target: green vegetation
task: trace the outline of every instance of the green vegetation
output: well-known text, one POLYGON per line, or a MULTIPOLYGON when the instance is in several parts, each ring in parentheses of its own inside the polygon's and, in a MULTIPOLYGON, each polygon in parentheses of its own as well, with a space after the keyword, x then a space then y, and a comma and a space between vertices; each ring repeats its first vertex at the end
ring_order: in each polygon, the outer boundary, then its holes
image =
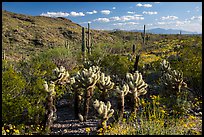
MULTIPOLYGON (((146 45, 142 47, 142 37, 141 33, 117 31, 113 32, 90 30, 90 34, 92 38, 91 54, 86 54, 86 60, 83 59, 82 49, 82 28, 69 20, 62 18, 34 17, 11 13, 3 11, 3 47, 5 58, 2 59, 2 135, 13 135, 18 134, 22 135, 41 134, 46 134, 45 129, 49 124, 45 124, 49 116, 53 118, 55 114, 50 115, 47 106, 49 102, 53 108, 56 104, 63 96, 70 101, 74 102, 73 109, 75 112, 75 118, 81 121, 85 121, 94 115, 100 118, 99 128, 96 134, 103 135, 168 135, 172 134, 185 135, 189 135, 202 134, 202 45, 202 36, 192 35, 163 35, 145 34, 149 38, 144 40, 146 45), (136 55, 140 50, 140 59, 138 65, 138 71, 133 72, 136 55), (54 84, 53 89, 47 88, 50 84, 54 84), (53 45, 51 41, 55 42, 54 47, 53 45), (27 38, 22 36, 27 34, 27 38), (133 52, 133 43, 135 46, 133 52)), ((88 50, 84 44, 84 51, 88 50)), ((87 134, 91 130, 87 128, 87 134)))

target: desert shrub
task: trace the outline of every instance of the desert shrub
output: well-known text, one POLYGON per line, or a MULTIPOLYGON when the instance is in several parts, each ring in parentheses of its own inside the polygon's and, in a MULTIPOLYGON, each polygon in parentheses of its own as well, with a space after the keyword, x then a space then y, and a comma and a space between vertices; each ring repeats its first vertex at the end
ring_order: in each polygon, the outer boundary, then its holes
POLYGON ((112 79, 116 82, 122 79, 126 76, 126 73, 130 71, 133 65, 133 63, 129 61, 127 57, 126 56, 114 55, 109 55, 105 56, 101 62, 100 66, 102 69, 102 71, 108 75, 111 75, 112 79))

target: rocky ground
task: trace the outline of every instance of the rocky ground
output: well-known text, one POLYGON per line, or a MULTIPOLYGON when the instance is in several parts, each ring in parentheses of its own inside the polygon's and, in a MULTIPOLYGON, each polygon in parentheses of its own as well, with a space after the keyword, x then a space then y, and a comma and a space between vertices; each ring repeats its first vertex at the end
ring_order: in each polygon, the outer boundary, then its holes
POLYGON ((81 122, 77 119, 74 118, 74 112, 72 107, 67 104, 68 105, 58 107, 57 110, 57 119, 53 124, 51 127, 51 135, 82 135, 95 134, 97 129, 98 119, 93 117, 93 116, 90 118, 85 122, 81 122), (90 128, 90 133, 88 133, 86 132, 86 128, 90 128))

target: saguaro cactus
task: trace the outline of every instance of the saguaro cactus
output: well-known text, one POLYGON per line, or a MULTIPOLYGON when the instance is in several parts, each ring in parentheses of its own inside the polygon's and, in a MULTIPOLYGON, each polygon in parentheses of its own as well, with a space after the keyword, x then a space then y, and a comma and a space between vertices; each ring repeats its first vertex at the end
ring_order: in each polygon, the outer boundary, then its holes
POLYGON ((91 43, 90 38, 90 24, 88 22, 88 27, 87 36, 88 34, 87 39, 87 45, 86 45, 88 50, 88 54, 91 54, 91 45, 90 41, 91 43))
POLYGON ((106 98, 108 90, 112 89, 114 87, 114 83, 109 80, 111 79, 110 76, 108 76, 106 77, 104 73, 101 72, 100 74, 100 78, 97 84, 98 88, 102 91, 101 97, 101 101, 105 102, 106 100, 106 98))
POLYGON ((65 48, 69 49, 69 41, 67 40, 65 40, 65 48))
POLYGON ((136 49, 136 45, 133 44, 132 51, 134 53, 132 53, 134 56, 136 49))
POLYGON ((146 34, 145 25, 144 26, 144 30, 142 34, 141 32, 141 34, 143 41, 143 48, 145 45, 145 38, 146 34))
POLYGON ((94 90, 96 84, 100 77, 100 68, 97 66, 93 66, 88 69, 86 69, 84 68, 80 73, 79 71, 75 77, 76 83, 78 86, 86 89, 85 93, 84 108, 84 119, 86 122, 88 115, 89 109, 89 105, 90 99, 93 94, 93 90, 94 90))
POLYGON ((130 92, 129 89, 129 88, 128 84, 124 84, 123 87, 119 87, 119 86, 116 87, 116 91, 118 94, 119 95, 118 100, 119 104, 118 102, 119 115, 119 118, 123 118, 124 110, 124 99, 126 95, 130 92))
POLYGON ((83 61, 84 61, 87 59, 85 58, 86 54, 86 49, 85 51, 86 43, 85 45, 86 41, 85 34, 85 29, 86 28, 82 27, 82 51, 83 61))
POLYGON ((97 100, 96 99, 93 103, 94 108, 96 109, 99 115, 99 116, 101 119, 99 126, 99 128, 106 128, 107 126, 107 122, 110 117, 112 117, 112 116, 114 112, 113 108, 112 110, 111 107, 111 102, 110 104, 109 100, 105 106, 105 103, 101 101, 100 102, 97 100))
POLYGON ((148 85, 143 81, 141 73, 140 74, 137 70, 134 74, 128 73, 127 72, 126 77, 127 83, 130 89, 130 93, 133 95, 134 101, 134 106, 133 111, 136 115, 137 110, 139 106, 140 99, 139 98, 140 95, 143 95, 147 93, 146 89, 148 85))

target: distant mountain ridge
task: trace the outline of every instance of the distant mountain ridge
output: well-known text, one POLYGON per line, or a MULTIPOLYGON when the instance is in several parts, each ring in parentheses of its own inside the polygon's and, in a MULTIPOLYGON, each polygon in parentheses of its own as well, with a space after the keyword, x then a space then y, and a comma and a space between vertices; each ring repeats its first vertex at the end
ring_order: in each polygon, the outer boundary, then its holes
MULTIPOLYGON (((160 34, 180 34, 180 30, 181 32, 181 34, 198 34, 200 33, 187 31, 175 29, 167 29, 159 28, 155 28, 153 29, 146 30, 147 33, 160 34)), ((132 32, 143 32, 143 30, 129 30, 132 32)))

